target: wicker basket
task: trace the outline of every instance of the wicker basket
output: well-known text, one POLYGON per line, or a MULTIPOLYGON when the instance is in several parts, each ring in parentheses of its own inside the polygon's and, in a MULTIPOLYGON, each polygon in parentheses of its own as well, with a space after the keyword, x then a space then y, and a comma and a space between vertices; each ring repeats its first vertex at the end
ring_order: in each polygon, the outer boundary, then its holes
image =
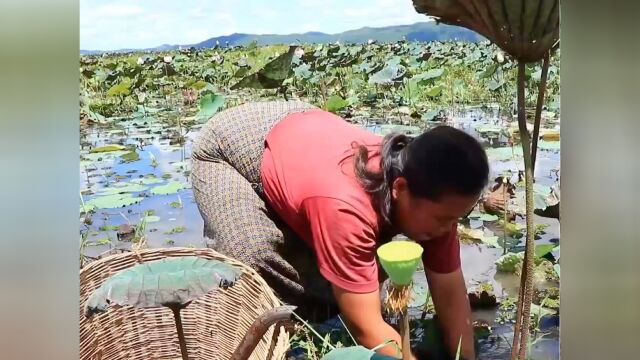
MULTIPOLYGON (((226 290, 218 289, 193 302, 181 312, 188 351, 190 359, 229 359, 254 320, 268 310, 282 305, 265 281, 251 268, 233 259, 224 256, 210 249, 172 248, 168 249, 152 249, 113 255, 90 263, 80 270, 80 359, 125 359, 130 360, 181 359, 180 351, 173 314, 169 308, 138 309, 128 306, 111 308, 105 313, 86 319, 84 315, 84 305, 93 290, 99 287, 106 278, 121 270, 138 264, 140 259, 145 262, 167 257, 194 256, 219 260, 238 266, 242 271, 242 276, 236 284, 226 290)), ((284 329, 271 326, 259 342, 249 359, 284 359, 289 343, 289 337, 284 329)))

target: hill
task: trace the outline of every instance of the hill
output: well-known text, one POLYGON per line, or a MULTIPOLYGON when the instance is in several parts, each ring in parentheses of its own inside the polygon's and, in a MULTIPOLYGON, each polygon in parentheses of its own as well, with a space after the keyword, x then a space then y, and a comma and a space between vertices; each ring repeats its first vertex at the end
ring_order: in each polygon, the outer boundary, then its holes
MULTIPOLYGON (((315 32, 298 33, 284 35, 276 34, 255 34, 235 33, 228 35, 211 38, 195 44, 172 45, 166 44, 157 47, 144 49, 122 49, 114 52, 147 51, 160 51, 177 49, 181 47, 211 48, 217 44, 222 45, 228 44, 232 46, 239 45, 246 45, 255 40, 260 45, 288 44, 295 43, 330 43, 338 41, 345 43, 365 43, 370 39, 382 42, 390 42, 399 41, 404 37, 409 41, 445 41, 454 40, 475 42, 485 39, 478 34, 462 27, 440 24, 431 21, 417 23, 409 25, 402 25, 382 27, 365 27, 334 34, 315 32)), ((80 54, 100 53, 105 52, 98 50, 81 50, 80 54)))

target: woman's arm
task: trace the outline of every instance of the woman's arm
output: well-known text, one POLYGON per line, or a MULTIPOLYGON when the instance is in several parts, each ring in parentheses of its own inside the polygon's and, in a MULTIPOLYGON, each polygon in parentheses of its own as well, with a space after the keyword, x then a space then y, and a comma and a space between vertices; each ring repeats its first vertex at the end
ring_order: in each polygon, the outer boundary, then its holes
MULTIPOLYGON (((397 331, 384 321, 382 317, 381 310, 380 294, 378 290, 367 293, 355 293, 346 291, 334 285, 333 291, 342 315, 345 322, 358 344, 370 349, 386 341, 391 340, 395 341, 399 349, 401 342, 401 338, 397 331)), ((377 351, 382 354, 397 357, 400 355, 397 349, 392 343, 377 351)))
POLYGON ((443 331, 445 344, 450 354, 456 354, 460 336, 462 336, 461 357, 467 360, 475 359, 474 338, 471 315, 466 286, 461 268, 450 273, 443 274, 434 272, 425 268, 428 284, 440 325, 443 331))

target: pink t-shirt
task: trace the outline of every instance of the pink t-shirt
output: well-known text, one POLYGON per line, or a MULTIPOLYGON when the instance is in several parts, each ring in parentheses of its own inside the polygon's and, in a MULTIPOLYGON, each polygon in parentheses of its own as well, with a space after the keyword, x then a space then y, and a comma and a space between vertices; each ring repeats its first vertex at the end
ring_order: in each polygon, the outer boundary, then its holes
MULTIPOLYGON (((380 286, 376 253, 380 229, 378 216, 371 199, 358 182, 354 172, 353 142, 369 147, 370 160, 369 165, 373 169, 379 168, 379 147, 382 137, 351 124, 334 114, 319 110, 290 114, 279 122, 269 133, 265 142, 265 150, 261 166, 262 183, 267 201, 279 215, 315 252, 320 273, 333 284, 348 291, 363 293, 374 291, 380 286)), ((447 236, 423 243, 423 261, 425 268, 441 273, 452 272, 460 267, 459 245, 455 225, 447 236)))

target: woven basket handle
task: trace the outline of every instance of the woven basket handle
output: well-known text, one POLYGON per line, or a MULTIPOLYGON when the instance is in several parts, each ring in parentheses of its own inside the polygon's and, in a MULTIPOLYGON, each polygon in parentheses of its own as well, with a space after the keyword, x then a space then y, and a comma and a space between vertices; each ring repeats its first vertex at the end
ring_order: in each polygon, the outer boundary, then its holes
MULTIPOLYGON (((263 336, 272 325, 285 321, 290 320, 296 307, 294 306, 285 305, 271 309, 263 314, 255 320, 234 352, 230 360, 244 360, 248 359, 263 336)), ((277 338, 278 330, 274 328, 274 342, 277 338)), ((273 349, 273 343, 271 347, 273 349)))

